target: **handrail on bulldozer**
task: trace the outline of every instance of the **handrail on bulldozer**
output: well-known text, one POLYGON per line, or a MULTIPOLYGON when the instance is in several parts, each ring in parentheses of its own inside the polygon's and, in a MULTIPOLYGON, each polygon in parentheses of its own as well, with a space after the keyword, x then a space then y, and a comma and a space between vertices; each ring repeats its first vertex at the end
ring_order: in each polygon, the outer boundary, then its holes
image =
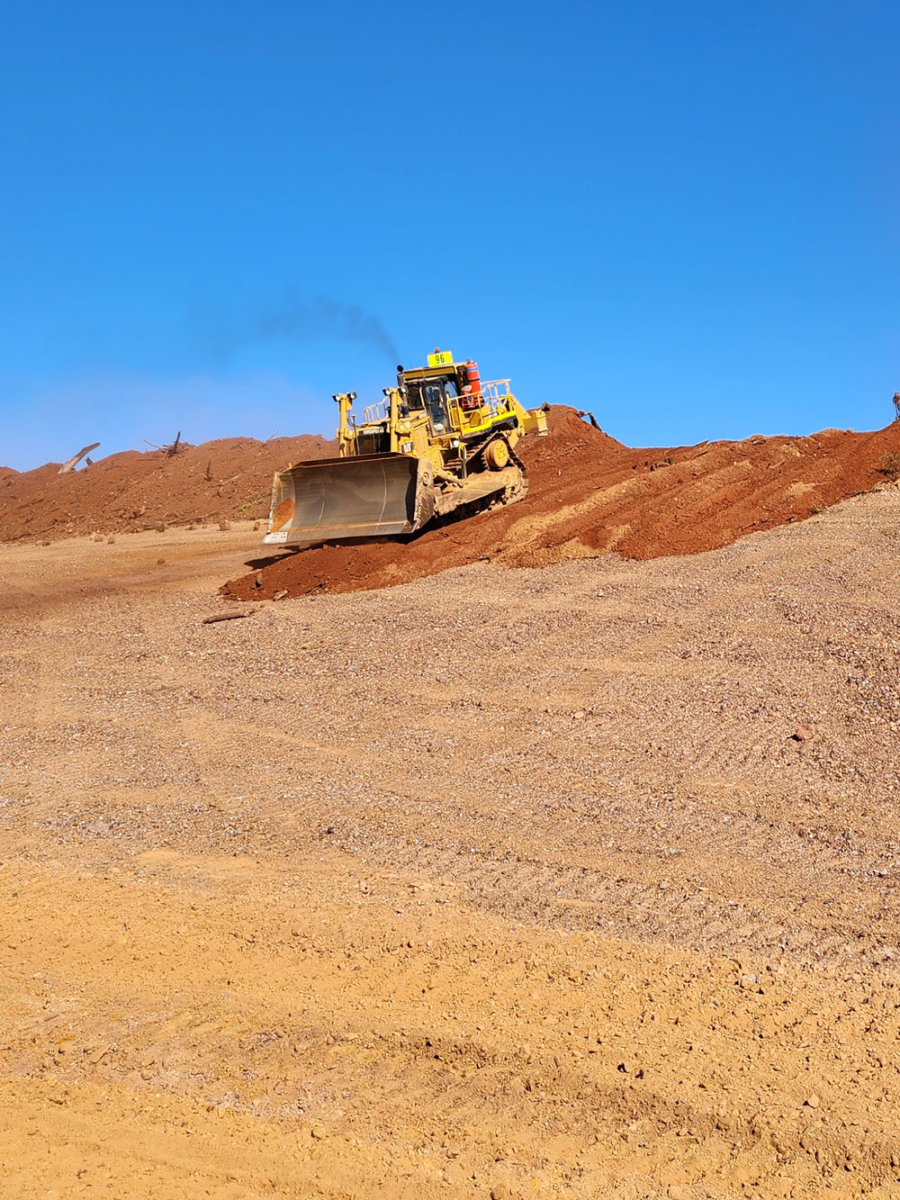
POLYGON ((364 408, 364 424, 375 424, 385 419, 388 413, 389 405, 386 399, 364 408))
POLYGON ((510 378, 488 381, 482 381, 481 388, 481 403, 495 411, 511 397, 510 386, 510 378))
POLYGON ((511 380, 507 378, 488 381, 482 381, 481 388, 482 394, 487 397, 499 400, 510 394, 510 389, 509 387, 511 380), (499 392, 502 385, 503 393, 499 392))

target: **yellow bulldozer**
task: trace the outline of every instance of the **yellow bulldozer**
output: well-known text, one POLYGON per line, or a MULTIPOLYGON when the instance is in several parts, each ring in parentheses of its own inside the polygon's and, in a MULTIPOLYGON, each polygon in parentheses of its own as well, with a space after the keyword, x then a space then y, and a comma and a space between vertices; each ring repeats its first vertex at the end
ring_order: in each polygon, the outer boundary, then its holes
POLYGON ((444 514, 515 501, 523 496, 527 485, 524 465, 515 453, 516 442, 527 433, 547 433, 546 415, 541 409, 525 410, 509 389, 509 380, 482 381, 476 362, 455 362, 450 352, 436 349, 425 368, 398 369, 396 387, 384 388, 382 401, 365 409, 361 423, 350 413, 356 392, 338 393, 333 398, 339 407, 339 457, 295 464, 275 474, 268 527, 262 544, 297 547, 331 541, 413 533, 444 514))

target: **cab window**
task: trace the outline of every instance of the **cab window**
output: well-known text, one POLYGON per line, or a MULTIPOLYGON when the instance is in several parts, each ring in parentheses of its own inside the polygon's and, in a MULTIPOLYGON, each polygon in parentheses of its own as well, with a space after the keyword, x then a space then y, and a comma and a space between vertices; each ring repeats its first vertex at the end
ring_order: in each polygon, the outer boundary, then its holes
POLYGON ((446 405, 440 383, 429 383, 424 385, 423 390, 426 408, 431 419, 432 426, 435 433, 441 433, 446 431, 448 424, 448 418, 446 405))

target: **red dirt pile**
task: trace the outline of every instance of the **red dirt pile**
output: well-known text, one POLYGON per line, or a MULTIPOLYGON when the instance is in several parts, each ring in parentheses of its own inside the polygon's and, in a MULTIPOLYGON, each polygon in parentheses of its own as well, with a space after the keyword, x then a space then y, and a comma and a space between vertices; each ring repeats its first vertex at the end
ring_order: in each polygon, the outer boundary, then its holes
POLYGON ((303 435, 260 442, 249 438, 220 439, 197 446, 186 446, 177 453, 127 451, 109 456, 82 469, 59 476, 59 464, 49 464, 22 474, 0 467, 0 541, 49 540, 95 532, 114 533, 229 519, 250 519, 267 517, 273 472, 289 463, 336 453, 335 444, 319 436, 303 435))
POLYGON ((390 586, 482 559, 510 566, 539 567, 572 558, 596 557, 611 551, 639 559, 719 548, 747 533, 801 519, 891 478, 900 447, 900 422, 870 434, 828 430, 806 438, 762 437, 670 449, 631 449, 584 423, 570 408, 551 408, 549 437, 523 440, 519 449, 528 469, 529 491, 520 503, 486 512, 462 522, 424 532, 412 539, 315 547, 279 559, 222 587, 223 595, 238 600, 271 598, 280 593, 297 596, 323 591, 339 592, 390 586))

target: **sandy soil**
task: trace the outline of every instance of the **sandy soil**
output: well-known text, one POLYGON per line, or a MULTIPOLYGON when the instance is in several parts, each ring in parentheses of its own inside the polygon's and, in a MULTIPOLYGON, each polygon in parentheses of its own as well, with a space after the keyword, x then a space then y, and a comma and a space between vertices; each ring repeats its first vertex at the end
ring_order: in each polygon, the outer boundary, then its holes
POLYGON ((203 616, 233 608, 214 593, 254 557, 258 535, 244 526, 0 547, 0 1146, 2 1197, 642 1197, 894 1197, 900 1189, 897 768, 900 493, 892 487, 700 556, 631 561, 607 557, 519 571, 481 563, 389 589, 257 604, 252 618, 204 625, 203 616))

